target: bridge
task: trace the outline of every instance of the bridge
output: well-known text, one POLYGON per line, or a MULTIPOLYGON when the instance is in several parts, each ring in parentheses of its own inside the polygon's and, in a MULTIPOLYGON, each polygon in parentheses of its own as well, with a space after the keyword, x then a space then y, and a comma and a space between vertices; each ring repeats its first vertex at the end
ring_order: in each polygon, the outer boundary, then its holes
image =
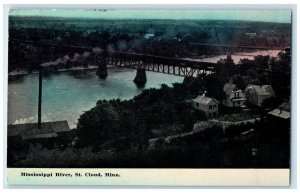
POLYGON ((97 75, 101 78, 106 78, 107 74, 107 65, 114 65, 120 67, 126 68, 137 69, 137 73, 134 82, 139 86, 143 86, 147 80, 145 71, 150 71, 178 76, 191 76, 196 77, 202 74, 208 74, 213 72, 216 64, 212 63, 195 61, 191 61, 186 59, 182 59, 167 57, 153 55, 147 54, 143 54, 124 52, 116 52, 109 53, 104 53, 94 59, 96 64, 100 60, 98 71, 97 69, 97 75))
POLYGON ((110 54, 112 55, 107 56, 107 65, 115 65, 121 67, 136 69, 143 69, 147 71, 151 71, 179 76, 197 76, 201 74, 206 74, 212 71, 215 67, 215 63, 193 61, 186 59, 159 56, 155 55, 123 52, 114 52, 110 54))
MULTIPOLYGON (((217 72, 221 70, 233 71, 237 73, 241 72, 245 66, 242 67, 238 65, 226 65, 222 64, 222 66, 215 63, 196 61, 185 59, 147 54, 134 53, 130 52, 113 51, 103 50, 97 53, 93 52, 93 48, 89 47, 72 45, 60 44, 56 44, 45 42, 37 42, 25 40, 10 38, 9 41, 14 41, 27 44, 31 44, 49 48, 53 48, 60 47, 69 49, 73 50, 88 51, 93 54, 92 63, 98 66, 97 72, 96 72, 100 79, 104 79, 108 76, 107 69, 107 65, 114 65, 120 67, 126 68, 137 69, 137 73, 134 82, 142 86, 146 83, 147 80, 145 71, 150 71, 167 74, 178 76, 190 76, 195 77, 201 75, 205 75, 217 72)), ((283 49, 281 48, 275 48, 259 47, 240 45, 226 45, 195 43, 189 43, 192 45, 204 47, 218 47, 226 49, 235 48, 239 48, 253 50, 266 50, 283 49)), ((45 56, 46 58, 50 56, 45 56)))
MULTIPOLYGON (((213 73, 216 65, 215 63, 193 61, 186 59, 168 57, 146 54, 116 51, 110 52, 105 50, 100 53, 94 54, 93 61, 94 64, 98 65, 97 75, 104 80, 107 76, 107 65, 114 65, 120 67, 126 68, 137 69, 137 74, 134 82, 141 85, 146 83, 146 75, 145 71, 151 71, 161 73, 169 74, 177 76, 193 76, 195 77, 201 74, 206 74, 213 73)), ((89 51, 93 54, 93 48, 91 47, 78 46, 61 44, 56 44, 44 42, 37 42, 11 38, 9 41, 14 41, 27 44, 31 44, 40 46, 53 47, 61 47, 68 48, 74 50, 89 51)), ((45 58, 48 58, 52 56, 45 55, 45 58)))

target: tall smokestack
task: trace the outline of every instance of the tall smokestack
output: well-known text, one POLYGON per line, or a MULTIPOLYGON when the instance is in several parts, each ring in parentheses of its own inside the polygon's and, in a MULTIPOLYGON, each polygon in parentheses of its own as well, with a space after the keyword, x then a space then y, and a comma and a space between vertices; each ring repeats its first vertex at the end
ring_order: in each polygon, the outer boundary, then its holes
POLYGON ((40 67, 39 74, 39 86, 38 101, 38 129, 41 129, 41 112, 42 96, 42 76, 43 70, 42 72, 42 67, 40 67))

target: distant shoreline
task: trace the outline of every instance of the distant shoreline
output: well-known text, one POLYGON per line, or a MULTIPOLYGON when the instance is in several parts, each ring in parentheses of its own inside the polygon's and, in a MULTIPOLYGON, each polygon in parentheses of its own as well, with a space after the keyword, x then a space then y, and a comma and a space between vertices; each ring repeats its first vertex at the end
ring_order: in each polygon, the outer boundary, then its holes
MULTIPOLYGON (((92 70, 96 69, 99 67, 97 66, 91 66, 91 65, 87 67, 74 67, 66 69, 67 68, 63 69, 61 69, 54 71, 57 72, 62 72, 75 71, 92 70)), ((24 69, 20 70, 16 70, 8 73, 9 78, 10 77, 22 75, 37 74, 40 72, 38 71, 36 71, 28 72, 24 69)), ((107 67, 107 68, 111 68, 115 67, 110 65, 108 66, 107 67)))

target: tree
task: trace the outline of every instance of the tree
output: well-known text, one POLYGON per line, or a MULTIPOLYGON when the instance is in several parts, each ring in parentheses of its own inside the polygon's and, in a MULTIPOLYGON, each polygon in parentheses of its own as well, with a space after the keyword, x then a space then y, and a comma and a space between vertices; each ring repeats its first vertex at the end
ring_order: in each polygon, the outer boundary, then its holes
POLYGON ((80 134, 82 140, 86 140, 87 143, 96 142, 96 143, 100 143, 111 138, 118 133, 120 122, 119 124, 120 119, 118 114, 115 109, 111 104, 103 102, 98 102, 97 106, 88 111, 81 115, 78 121, 77 127, 79 130, 79 136, 80 134))
POLYGON ((259 66, 264 66, 268 65, 270 58, 270 56, 268 55, 265 56, 261 55, 256 55, 258 56, 254 56, 254 63, 259 66))
POLYGON ((218 74, 226 78, 228 78, 232 76, 236 73, 235 71, 236 67, 234 62, 230 54, 228 54, 226 59, 220 59, 217 63, 217 69, 216 67, 217 74, 218 74))
POLYGON ((224 98, 225 100, 226 95, 223 90, 223 89, 225 82, 225 81, 222 76, 214 74, 210 74, 212 75, 209 75, 204 78, 203 78, 202 82, 207 92, 207 96, 212 97, 220 101, 222 101, 224 98))
POLYGON ((279 53, 278 57, 280 57, 276 60, 271 60, 270 62, 271 70, 269 74, 269 78, 272 86, 275 92, 276 96, 282 97, 288 99, 291 95, 290 91, 291 87, 291 59, 290 52, 288 49, 287 51, 279 53))
POLYGON ((233 83, 236 84, 239 89, 244 90, 246 87, 247 86, 244 80, 241 76, 235 76, 231 79, 233 79, 233 83))

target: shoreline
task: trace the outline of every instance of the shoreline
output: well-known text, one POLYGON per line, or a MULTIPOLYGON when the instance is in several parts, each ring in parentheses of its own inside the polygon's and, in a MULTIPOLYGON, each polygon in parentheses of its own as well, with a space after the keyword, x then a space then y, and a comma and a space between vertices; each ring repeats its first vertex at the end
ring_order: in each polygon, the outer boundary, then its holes
MULTIPOLYGON (((61 69, 54 71, 57 72, 63 72, 76 71, 93 70, 97 69, 99 67, 97 66, 93 66, 89 65, 88 67, 74 67, 67 69, 61 69)), ((8 75, 9 77, 16 76, 24 75, 37 74, 40 72, 38 71, 27 72, 26 70, 20 70, 18 71, 13 71, 8 73, 8 75)), ((109 69, 114 68, 114 66, 110 65, 106 67, 109 69)))

